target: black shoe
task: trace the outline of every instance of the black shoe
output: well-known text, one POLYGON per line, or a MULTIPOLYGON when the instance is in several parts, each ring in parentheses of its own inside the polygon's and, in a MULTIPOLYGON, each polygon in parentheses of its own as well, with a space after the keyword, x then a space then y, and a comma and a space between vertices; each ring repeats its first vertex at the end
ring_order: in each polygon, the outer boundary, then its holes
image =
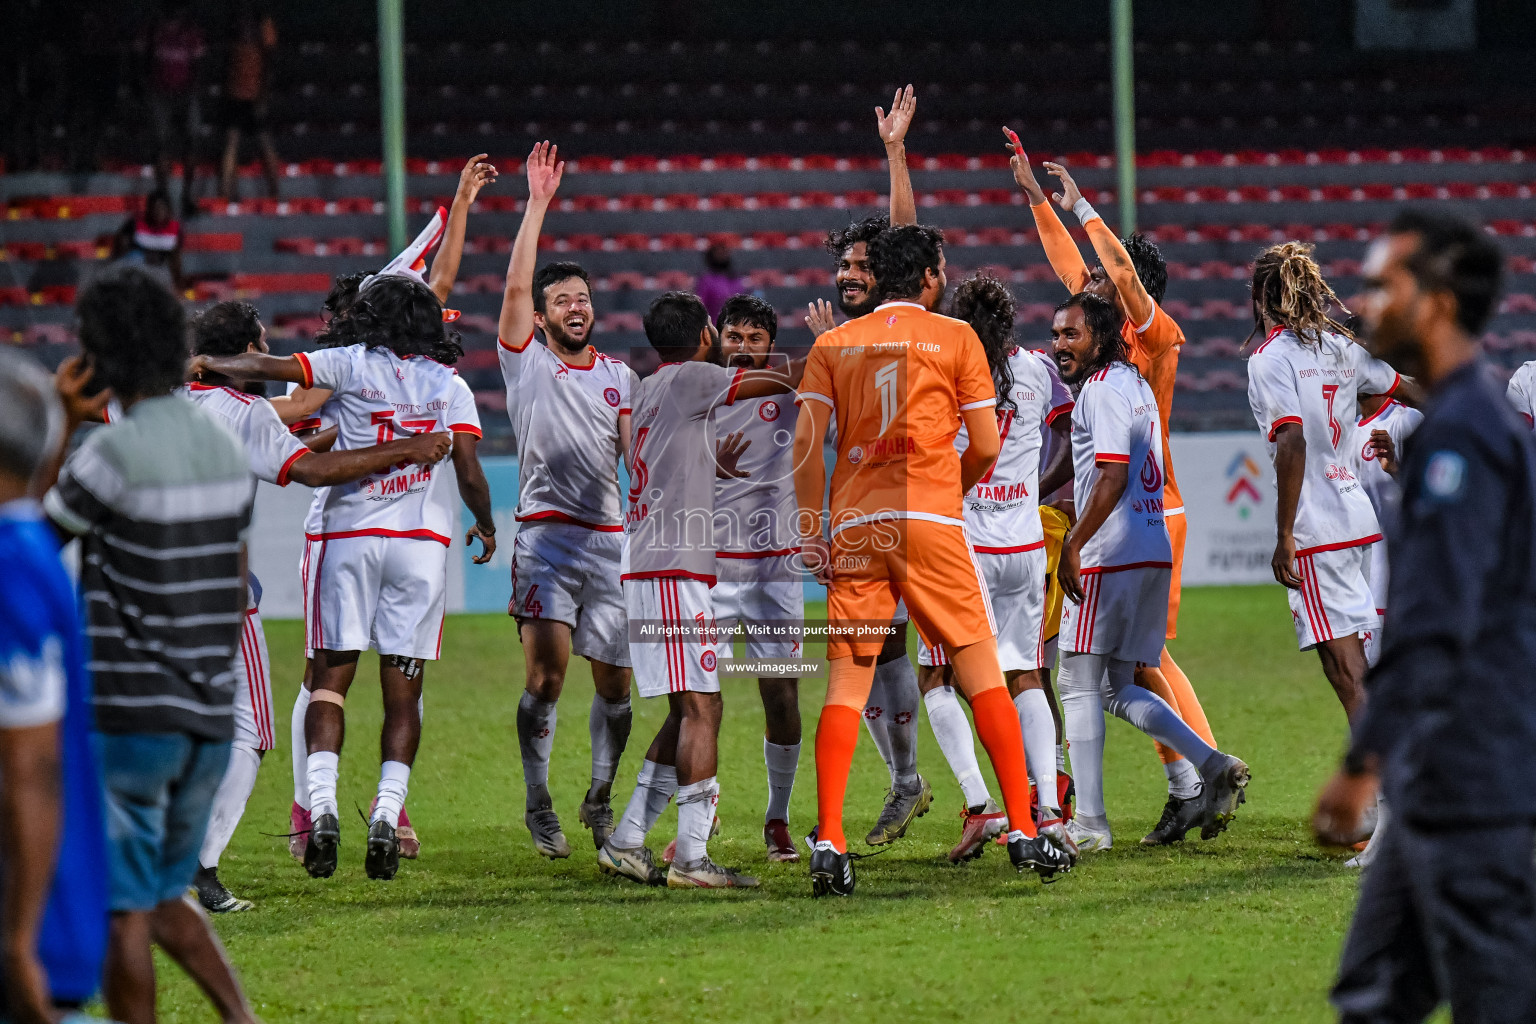
POLYGON ((1189 798, 1169 796, 1157 825, 1141 841, 1141 845, 1152 846, 1167 845, 1182 841, 1190 830, 1201 825, 1206 809, 1203 793, 1189 798))
POLYGON ((813 898, 829 895, 848 896, 853 893, 855 886, 855 877, 850 854, 840 853, 828 842, 817 842, 810 863, 810 870, 813 886, 813 898))
POLYGON ((235 897, 218 879, 216 867, 199 867, 192 881, 200 903, 209 913, 232 913, 253 909, 254 905, 251 901, 235 897))
POLYGON ((1200 768, 1204 799, 1201 835, 1202 840, 1214 839, 1226 829, 1235 816, 1238 806, 1246 802, 1245 787, 1249 784, 1251 773, 1249 767, 1240 759, 1217 751, 1200 768))
POLYGON ((337 866, 339 841, 339 821, 335 814, 323 814, 313 819, 309 840, 304 857, 304 866, 312 878, 327 878, 334 874, 337 866))
POLYGON ((1070 871, 1074 862, 1073 855, 1053 842, 1049 836, 1042 834, 1032 838, 1019 837, 1008 842, 1008 852, 1011 863, 1020 872, 1030 868, 1037 873, 1043 882, 1052 882, 1057 874, 1070 871))
POLYGON ((395 828, 381 817, 370 824, 368 835, 365 862, 365 870, 368 878, 376 880, 390 880, 395 877, 399 866, 399 844, 395 828))

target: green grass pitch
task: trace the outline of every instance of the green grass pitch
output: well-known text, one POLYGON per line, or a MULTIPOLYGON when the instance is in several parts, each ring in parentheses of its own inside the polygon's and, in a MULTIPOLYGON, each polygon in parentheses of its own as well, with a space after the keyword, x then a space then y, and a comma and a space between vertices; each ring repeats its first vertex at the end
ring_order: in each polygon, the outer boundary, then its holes
MULTIPOLYGON (((459 616, 448 621, 442 661, 428 668, 425 731, 407 802, 425 849, 391 884, 371 883, 363 874, 364 829, 352 806, 368 807, 377 779, 376 661, 365 658, 351 702, 341 781, 343 828, 340 869, 330 881, 311 881, 272 834, 286 832, 291 787, 286 724, 302 666, 300 623, 268 622, 281 747, 269 753, 245 819, 220 868, 224 881, 258 908, 215 923, 266 1021, 847 1021, 1028 1020, 1065 1014, 1091 1021, 1320 1021, 1332 1019, 1324 998, 1355 895, 1356 876, 1312 844, 1305 823, 1313 795, 1341 752, 1345 721, 1313 655, 1298 655, 1282 590, 1268 587, 1187 590, 1176 655, 1200 694, 1222 747, 1247 759, 1255 778, 1233 831, 1215 841, 1147 851, 1136 844, 1161 810, 1166 785, 1149 741, 1112 719, 1106 757, 1107 798, 1117 845, 1049 887, 1013 871, 999 847, 956 869, 943 856, 958 834, 959 790, 925 724, 919 742, 919 767, 935 786, 935 806, 891 852, 861 865, 854 899, 812 901, 805 865, 766 865, 759 835, 767 787, 761 753, 762 714, 754 683, 728 680, 721 746, 722 835, 710 845, 717 860, 761 873, 760 891, 715 893, 647 889, 602 876, 574 812, 587 783, 590 676, 575 660, 561 708, 551 786, 576 854, 558 863, 537 857, 525 830, 514 718, 523 662, 511 621, 499 616, 459 616)), ((861 740, 848 799, 848 834, 860 837, 877 814, 888 778, 866 734, 861 740)), ((791 816, 797 838, 815 822, 812 738, 823 683, 802 683, 805 742, 791 816)), ((174 1022, 212 1020, 211 1010, 188 980, 161 957, 161 1019, 174 1022)), ((620 770, 615 805, 621 809, 664 706, 637 699, 634 733, 620 770)), ((670 808, 652 835, 658 853, 676 829, 670 808)))

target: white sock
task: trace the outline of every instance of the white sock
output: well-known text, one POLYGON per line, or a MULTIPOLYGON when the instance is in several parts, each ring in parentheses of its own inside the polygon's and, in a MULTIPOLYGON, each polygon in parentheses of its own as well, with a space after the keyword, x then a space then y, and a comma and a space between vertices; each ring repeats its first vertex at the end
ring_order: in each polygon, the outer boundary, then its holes
POLYGON ((952 688, 940 685, 925 693, 924 698, 931 729, 961 788, 967 808, 985 805, 990 799, 990 794, 982 777, 974 746, 970 724, 952 688))
POLYGON ((290 726, 291 754, 294 788, 293 801, 300 807, 307 810, 309 806, 309 790, 307 770, 307 743, 305 731, 305 719, 312 692, 301 684, 294 704, 290 726))
POLYGON ((1056 770, 1053 755, 1055 748, 1054 724, 1048 699, 1042 689, 1035 688, 1023 690, 1013 701, 1019 715, 1028 767, 1036 787, 1041 821, 1059 817, 1056 770))
POLYGON ((1201 739, 1162 698, 1134 683, 1134 662, 1110 658, 1103 685, 1103 700, 1105 708, 1152 738, 1175 750, 1194 765, 1203 765, 1215 750, 1201 739))
POLYGON ((398 829, 400 814, 406 799, 411 766, 399 761, 386 761, 382 763, 375 808, 371 821, 384 820, 398 829))
POLYGON ((339 769, 339 752, 317 751, 308 755, 306 771, 309 791, 311 813, 314 818, 324 814, 338 815, 337 794, 337 781, 339 769))
POLYGON ((217 867, 220 857, 230 841, 242 816, 249 798, 253 790, 261 760, 259 752, 253 748, 237 744, 232 746, 226 771, 213 798, 209 820, 199 858, 199 866, 206 868, 217 867))
POLYGON ((685 865, 699 860, 707 855, 707 844, 718 800, 719 791, 716 777, 712 777, 677 789, 678 811, 678 828, 675 862, 685 865))
POLYGON ((1099 820, 1106 817, 1102 781, 1102 761, 1106 732, 1100 693, 1106 660, 1105 656, 1063 651, 1061 657, 1061 669, 1058 682, 1064 719, 1064 732, 1071 751, 1071 767, 1075 782, 1078 817, 1099 820))
POLYGON ((644 845, 647 834, 652 829, 677 789, 676 767, 644 760, 637 777, 637 785, 610 839, 613 846, 622 849, 633 849, 644 845))
POLYGON ((767 772, 769 793, 765 821, 776 820, 788 821, 789 805, 796 777, 798 761, 801 749, 801 743, 786 745, 772 743, 764 739, 764 756, 767 772))
POLYGON ((517 729, 526 787, 530 792, 536 788, 542 790, 547 788, 549 767, 557 718, 555 702, 542 700, 525 690, 519 700, 517 714, 517 729))
POLYGON ((1203 787, 1198 771, 1188 759, 1182 757, 1174 761, 1165 763, 1163 767, 1169 783, 1169 796, 1178 799, 1188 799, 1198 795, 1203 787))
POLYGON ((865 725, 883 761, 890 772, 891 782, 894 787, 897 780, 888 732, 889 718, 885 689, 880 672, 877 666, 862 717, 865 725))
POLYGON ((628 697, 611 702, 595 692, 589 714, 589 733, 592 753, 591 774, 594 785, 610 787, 615 777, 619 761, 626 746, 632 723, 632 706, 628 697))
POLYGON ((885 701, 886 729, 890 758, 888 763, 892 773, 894 788, 901 792, 913 792, 917 789, 916 744, 918 721, 918 707, 921 697, 914 668, 909 658, 903 656, 876 666, 875 677, 881 681, 885 701))

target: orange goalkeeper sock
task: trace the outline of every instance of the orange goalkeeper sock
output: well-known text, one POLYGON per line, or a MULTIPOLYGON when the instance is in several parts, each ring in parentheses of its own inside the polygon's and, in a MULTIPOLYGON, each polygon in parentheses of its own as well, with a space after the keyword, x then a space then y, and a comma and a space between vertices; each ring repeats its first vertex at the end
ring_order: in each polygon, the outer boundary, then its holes
POLYGON ((816 730, 815 750, 818 814, 818 840, 830 841, 839 852, 847 852, 847 843, 843 828, 843 809, 848 779, 860 730, 861 712, 844 704, 830 703, 823 707, 816 730))
POLYGON ((1200 702, 1187 676, 1173 660, 1166 646, 1162 654, 1160 669, 1177 700, 1175 706, 1184 722, 1210 746, 1217 747, 1216 741, 1200 702))

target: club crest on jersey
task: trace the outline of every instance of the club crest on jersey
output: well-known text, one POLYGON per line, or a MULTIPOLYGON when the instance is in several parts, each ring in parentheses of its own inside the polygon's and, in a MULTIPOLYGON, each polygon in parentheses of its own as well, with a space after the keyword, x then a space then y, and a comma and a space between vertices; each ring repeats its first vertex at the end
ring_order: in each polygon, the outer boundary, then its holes
POLYGON ((701 667, 706 671, 714 671, 717 666, 717 659, 716 654, 712 651, 705 651, 701 656, 701 667))
POLYGON ((1140 477, 1143 488, 1149 492, 1154 492, 1162 488, 1164 482, 1162 473, 1156 462, 1155 454, 1149 451, 1141 471, 1140 477))
POLYGON ((864 454, 862 447, 856 445, 850 448, 847 453, 847 458, 850 464, 857 464, 862 461, 864 454))
POLYGON ((615 388, 609 387, 604 390, 604 399, 610 406, 616 408, 619 406, 621 397, 619 391, 615 388))
POLYGON ((393 371, 398 380, 403 382, 405 379, 405 375, 402 368, 398 367, 393 367, 393 371))
POLYGON ((889 314, 886 322, 887 326, 891 327, 896 325, 898 319, 895 314, 889 314))
POLYGON ((765 402, 759 407, 758 414, 761 419, 766 422, 772 422, 776 420, 780 413, 780 407, 777 402, 769 400, 765 402))

